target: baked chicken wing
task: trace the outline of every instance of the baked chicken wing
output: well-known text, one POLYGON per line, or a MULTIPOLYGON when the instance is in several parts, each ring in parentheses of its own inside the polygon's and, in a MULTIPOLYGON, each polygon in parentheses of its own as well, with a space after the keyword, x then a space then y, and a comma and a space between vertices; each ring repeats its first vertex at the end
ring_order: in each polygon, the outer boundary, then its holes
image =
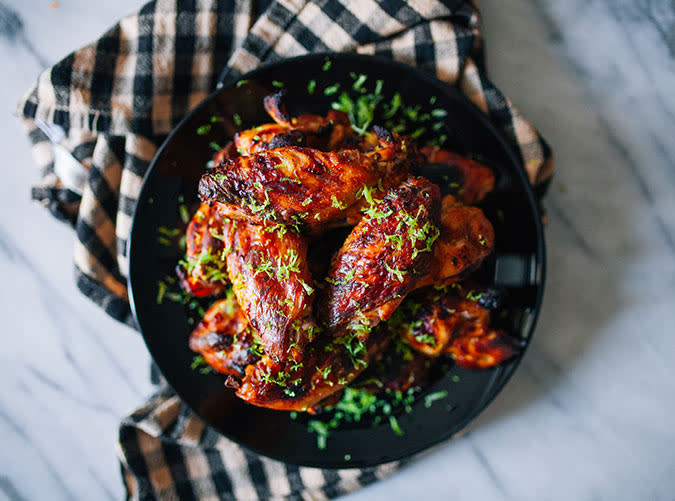
POLYGON ((218 372, 235 377, 243 377, 247 366, 256 362, 260 358, 259 347, 256 346, 254 334, 250 327, 246 318, 233 295, 231 293, 227 298, 216 301, 206 312, 202 320, 191 334, 189 340, 190 349, 202 355, 207 363, 218 372))
POLYGON ((177 273, 182 289, 196 297, 201 297, 220 294, 228 283, 225 259, 223 252, 225 248, 224 243, 224 222, 222 217, 207 204, 202 204, 188 225, 186 232, 186 258, 177 266, 177 273))
POLYGON ((226 230, 226 257, 228 274, 233 285, 233 291, 250 324, 260 337, 266 354, 275 360, 282 360, 293 343, 302 347, 312 336, 315 326, 310 316, 314 295, 311 276, 307 264, 307 244, 304 238, 282 226, 262 226, 243 221, 231 221, 226 230))
POLYGON ((269 222, 295 226, 309 233, 320 231, 328 227, 341 225, 365 203, 362 196, 364 191, 379 185, 383 190, 397 185, 406 178, 412 162, 417 161, 418 155, 413 144, 406 143, 406 139, 384 135, 375 148, 365 153, 353 148, 327 152, 305 147, 287 146, 265 151, 249 156, 237 157, 203 174, 199 184, 199 195, 203 201, 218 202, 218 209, 223 215, 237 219, 244 219, 260 224, 269 222))
POLYGON ((310 114, 306 114, 291 118, 284 105, 283 100, 285 94, 283 90, 264 98, 265 109, 275 122, 261 125, 257 127, 239 132, 234 136, 234 146, 239 154, 249 156, 260 152, 285 146, 305 146, 325 151, 337 150, 350 143, 350 139, 356 137, 346 113, 332 110, 324 117, 310 114))
POLYGON ((328 336, 325 332, 320 341, 312 344, 302 355, 301 361, 290 357, 278 363, 267 357, 246 369, 246 374, 237 390, 237 396, 252 404, 279 410, 312 411, 317 404, 339 391, 355 379, 368 365, 368 361, 388 345, 391 338, 385 331, 374 329, 358 337, 349 329, 338 329, 328 336))
POLYGON ((480 369, 493 367, 519 353, 522 346, 522 341, 490 326, 490 310, 483 298, 490 291, 472 290, 467 291, 457 283, 440 290, 433 290, 401 307, 401 312, 405 320, 398 325, 399 333, 411 347, 429 357, 437 357, 443 354, 449 354, 459 366, 472 369, 480 369))
POLYGON ((415 288, 419 279, 430 272, 432 264, 432 252, 434 243, 439 236, 438 221, 440 194, 438 187, 423 178, 410 178, 397 188, 390 190, 383 200, 372 203, 359 223, 353 230, 331 264, 319 305, 319 318, 330 327, 353 322, 370 321, 368 317, 373 314, 380 319, 387 318, 406 294, 415 288))
POLYGON ((480 208, 463 205, 450 195, 443 197, 440 221, 440 236, 435 244, 433 254, 433 261, 430 272, 418 282, 418 286, 439 285, 459 281, 478 268, 485 258, 492 253, 494 246, 494 229, 480 208))
POLYGON ((484 199, 487 194, 494 189, 495 177, 492 169, 473 160, 451 152, 434 147, 425 147, 420 150, 430 164, 439 164, 443 166, 451 194, 464 204, 469 205, 479 202, 484 199))

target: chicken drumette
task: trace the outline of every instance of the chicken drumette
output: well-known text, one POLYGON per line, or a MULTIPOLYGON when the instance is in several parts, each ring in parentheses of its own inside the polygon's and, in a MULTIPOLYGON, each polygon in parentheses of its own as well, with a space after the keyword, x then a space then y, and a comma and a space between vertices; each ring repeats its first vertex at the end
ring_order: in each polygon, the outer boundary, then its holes
POLYGON ((177 266, 177 273, 181 287, 195 297, 203 297, 222 293, 228 283, 227 274, 225 268, 224 244, 223 240, 224 222, 221 216, 207 204, 202 204, 188 225, 186 232, 186 258, 177 266))
POLYGON ((486 195, 494 189, 495 179, 493 171, 488 167, 473 160, 451 152, 434 147, 426 147, 421 149, 421 153, 426 157, 428 163, 442 166, 444 175, 447 179, 447 186, 455 197, 464 204, 469 205, 479 202, 484 199, 486 195))
POLYGON ((396 329, 398 334, 414 349, 429 357, 437 357, 444 354, 451 356, 460 367, 478 369, 492 367, 516 355, 522 347, 522 341, 490 326, 490 300, 491 291, 478 289, 467 290, 458 284, 439 289, 431 289, 401 307, 401 318, 396 329))
POLYGON ((278 361, 283 360, 292 344, 299 350, 312 339, 316 326, 311 317, 311 309, 314 297, 314 291, 307 263, 307 243, 304 237, 283 226, 266 226, 253 224, 246 221, 232 221, 226 225, 225 237, 227 269, 236 297, 251 325, 261 338, 266 354, 278 361))
POLYGON ((255 334, 233 295, 229 294, 227 298, 216 301, 206 312, 202 320, 190 336, 189 343, 190 349, 202 355, 207 363, 218 372, 235 377, 243 377, 247 366, 259 360, 259 354, 255 334))
POLYGON ((364 191, 377 187, 383 196, 387 189, 401 184, 420 157, 413 143, 408 139, 382 134, 371 151, 363 152, 358 149, 348 149, 326 152, 306 147, 286 146, 260 152, 251 156, 237 157, 203 174, 199 184, 199 195, 203 201, 216 204, 221 215, 235 219, 243 219, 258 224, 269 222, 293 226, 307 233, 316 234, 330 227, 358 221, 360 217, 359 209, 365 204, 364 191))

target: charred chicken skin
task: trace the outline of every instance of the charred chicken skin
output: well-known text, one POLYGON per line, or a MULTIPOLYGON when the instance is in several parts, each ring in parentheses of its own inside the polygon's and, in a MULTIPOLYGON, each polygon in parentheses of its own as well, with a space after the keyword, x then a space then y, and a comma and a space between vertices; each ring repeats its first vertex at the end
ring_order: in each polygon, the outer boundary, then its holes
POLYGON ((182 289, 196 297, 201 297, 215 295, 222 293, 228 283, 225 260, 223 236, 224 224, 223 218, 207 204, 202 204, 188 225, 186 232, 186 259, 177 266, 177 273, 182 289))
POLYGON ((247 403, 274 409, 312 412, 331 401, 367 369, 371 372, 396 348, 397 364, 387 366, 385 387, 402 392, 426 377, 435 359, 448 354, 462 367, 480 368, 493 366, 517 353, 518 342, 490 326, 490 310, 480 303, 454 292, 454 288, 482 263, 494 248, 494 230, 480 209, 467 205, 482 199, 494 186, 494 175, 487 168, 446 151, 425 149, 421 154, 414 141, 374 126, 374 131, 357 137, 345 113, 332 111, 324 117, 315 115, 290 116, 283 104, 283 93, 266 97, 265 108, 275 122, 241 132, 213 158, 217 166, 204 173, 198 185, 203 204, 187 230, 187 256, 182 270, 184 287, 194 295, 222 294, 231 281, 231 295, 214 303, 190 337, 190 348, 202 355, 208 364, 229 377, 227 383, 247 403), (409 176, 426 161, 453 166, 464 190, 441 200, 439 187, 424 178, 409 176), (411 295, 423 306, 410 311, 411 295), (310 245, 314 248, 311 269, 308 254, 310 245), (402 359, 398 349, 403 345, 408 350, 402 359))
POLYGON ((466 291, 459 286, 436 290, 431 290, 419 298, 415 308, 407 308, 406 319, 399 327, 399 333, 412 348, 429 357, 437 357, 443 354, 451 355, 459 366, 471 369, 480 369, 492 367, 516 355, 522 347, 522 342, 502 331, 490 327, 490 309, 480 302, 480 297, 486 293, 474 290, 466 291))
POLYGON ((492 169, 473 160, 451 152, 434 147, 426 147, 421 149, 421 153, 426 157, 428 164, 441 164, 450 180, 449 185, 452 194, 461 202, 466 205, 470 205, 479 202, 484 199, 486 195, 494 189, 495 177, 492 169))

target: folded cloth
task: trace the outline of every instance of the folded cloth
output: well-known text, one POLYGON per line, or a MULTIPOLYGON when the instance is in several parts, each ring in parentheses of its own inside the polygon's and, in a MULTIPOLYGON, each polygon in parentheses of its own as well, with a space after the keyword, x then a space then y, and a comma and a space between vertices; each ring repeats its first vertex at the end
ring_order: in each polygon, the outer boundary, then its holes
MULTIPOLYGON (((158 0, 147 3, 138 13, 125 18, 91 44, 71 54, 44 73, 18 107, 32 143, 34 156, 42 171, 41 183, 33 188, 32 196, 46 205, 54 215, 73 224, 77 237, 74 260, 78 288, 115 318, 133 326, 126 289, 127 260, 126 249, 132 215, 144 175, 160 143, 185 114, 225 80, 237 77, 261 64, 311 52, 348 51, 389 57, 421 68, 454 85, 476 104, 519 152, 524 168, 535 187, 544 187, 554 169, 549 148, 535 129, 487 78, 484 69, 479 14, 473 2, 457 0, 327 0, 158 0)), ((253 454, 209 429, 166 387, 120 424, 119 451, 125 485, 132 499, 322 499, 344 494, 396 470, 400 462, 369 469, 332 470, 294 467, 253 454)))

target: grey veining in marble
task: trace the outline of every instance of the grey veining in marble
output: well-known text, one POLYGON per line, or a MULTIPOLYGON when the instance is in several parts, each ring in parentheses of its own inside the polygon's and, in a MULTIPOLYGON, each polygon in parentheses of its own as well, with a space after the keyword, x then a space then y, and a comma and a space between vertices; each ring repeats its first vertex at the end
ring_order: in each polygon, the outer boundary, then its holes
MULTIPOLYGON (((642 0, 483 0, 488 61, 493 79, 536 124, 555 149, 558 170, 545 204, 547 211, 548 281, 544 307, 532 346, 510 384, 464 436, 434 449, 393 477, 346 497, 351 500, 410 499, 499 500, 675 500, 675 267, 675 2, 642 0)), ((0 271, 5 283, 0 292, 4 341, 0 356, 0 499, 122 499, 123 493, 114 447, 118 420, 150 392, 147 354, 139 335, 111 320, 78 293, 71 278, 72 233, 29 200, 29 187, 37 178, 26 139, 11 112, 20 95, 31 85, 40 70, 98 35, 118 18, 140 6, 135 1, 97 2, 62 0, 58 8, 49 8, 50 1, 0 1, 0 55, 4 71, 0 89, 7 113, 1 114, 4 171, 0 192, 0 271)))

